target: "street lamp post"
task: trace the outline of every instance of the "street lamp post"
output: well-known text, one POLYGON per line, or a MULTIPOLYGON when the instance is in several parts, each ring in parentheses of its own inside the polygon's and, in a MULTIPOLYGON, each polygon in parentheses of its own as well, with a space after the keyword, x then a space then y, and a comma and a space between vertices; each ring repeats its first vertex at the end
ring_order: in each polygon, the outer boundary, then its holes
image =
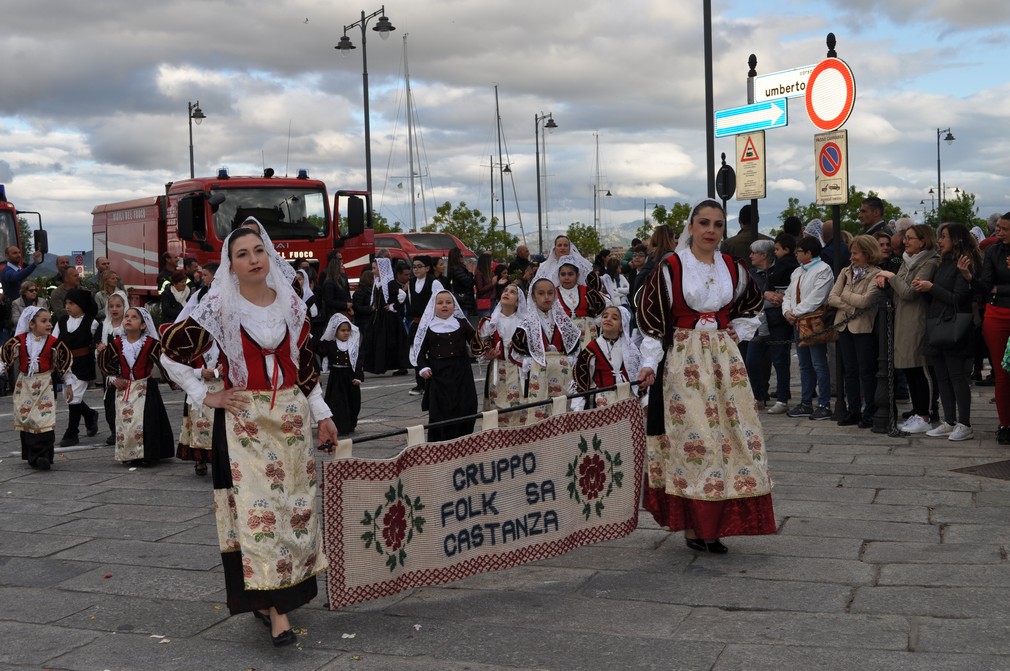
POLYGON ((643 199, 643 225, 647 225, 649 222, 649 218, 647 212, 647 207, 651 204, 654 208, 660 205, 657 203, 647 203, 647 199, 643 199))
POLYGON ((955 139, 951 132, 950 128, 942 130, 937 127, 937 188, 939 203, 941 207, 945 199, 941 184, 941 166, 940 147, 941 135, 946 132, 946 136, 942 138, 949 146, 955 139))
MULTIPOLYGON (((538 237, 539 253, 544 254, 543 233, 543 219, 541 193, 540 149, 541 137, 541 121, 547 120, 542 129, 553 131, 557 126, 552 116, 552 113, 540 114, 535 114, 535 127, 536 161, 537 195, 538 221, 538 237)), ((546 154, 546 146, 544 148, 546 154)))
POLYGON ((598 185, 594 185, 594 198, 593 202, 594 206, 594 226, 598 236, 600 228, 599 223, 599 214, 598 199, 600 194, 604 192, 605 197, 612 197, 612 192, 608 189, 599 188, 598 185))
POLYGON ((203 112, 199 105, 199 100, 196 103, 188 102, 189 138, 190 176, 192 180, 195 176, 193 135, 193 122, 199 125, 206 116, 203 112))
POLYGON ((366 34, 367 22, 378 16, 379 19, 373 30, 379 33, 383 40, 388 39, 389 33, 396 29, 385 15, 384 4, 380 9, 368 15, 362 9, 360 21, 344 26, 344 33, 335 49, 339 50, 343 56, 348 55, 349 51, 356 48, 346 33, 350 28, 360 27, 362 47, 362 60, 364 128, 365 141, 366 187, 368 195, 367 220, 368 227, 372 228, 372 184, 370 138, 370 122, 368 82, 366 34))

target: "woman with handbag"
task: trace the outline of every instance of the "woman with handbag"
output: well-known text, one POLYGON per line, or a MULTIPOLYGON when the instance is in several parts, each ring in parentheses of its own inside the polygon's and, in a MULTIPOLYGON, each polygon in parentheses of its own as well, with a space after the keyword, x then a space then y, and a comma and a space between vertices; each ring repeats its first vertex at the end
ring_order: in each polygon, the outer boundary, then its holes
POLYGON ((830 372, 827 359, 827 339, 835 332, 823 324, 824 305, 834 285, 834 275, 831 267, 821 259, 822 246, 815 237, 804 237, 797 243, 795 254, 799 267, 793 272, 782 302, 782 312, 788 323, 797 328, 797 334, 803 333, 800 327, 810 324, 814 333, 825 332, 823 336, 802 340, 798 343, 797 352, 801 383, 801 402, 787 412, 790 417, 808 417, 813 420, 825 420, 831 417, 830 399, 831 395, 830 372), (815 410, 812 405, 815 384, 818 397, 818 406, 815 410))
POLYGON ((836 309, 835 323, 839 331, 838 341, 844 368, 844 385, 848 413, 837 423, 841 426, 857 425, 861 428, 872 428, 875 404, 877 357, 877 337, 874 332, 880 290, 875 280, 881 256, 880 246, 874 237, 866 234, 854 237, 850 245, 851 262, 840 274, 828 299, 828 304, 836 309))
POLYGON ((907 380, 913 415, 897 428, 911 434, 925 433, 930 430, 930 382, 926 370, 927 363, 924 351, 926 346, 926 315, 928 308, 926 297, 913 288, 913 280, 932 280, 940 261, 933 230, 929 225, 918 224, 910 227, 905 234, 905 249, 901 266, 896 272, 881 270, 876 277, 877 286, 882 289, 889 284, 892 290, 895 303, 894 336, 894 368, 903 371, 907 380))
POLYGON ((971 396, 967 370, 973 358, 974 344, 972 305, 973 292, 964 274, 974 276, 982 265, 976 241, 963 224, 945 223, 938 228, 938 245, 941 261, 932 280, 913 279, 913 289, 928 294, 930 302, 926 319, 927 345, 926 354, 931 360, 937 376, 944 417, 938 426, 925 434, 931 437, 945 437, 951 441, 963 441, 974 437, 970 421, 971 396), (966 273, 959 270, 959 259, 968 257, 963 263, 966 273))
MULTIPOLYGON (((995 231, 996 242, 986 248, 980 273, 972 274, 970 256, 964 255, 958 261, 958 268, 976 294, 984 298, 984 317, 982 325, 982 334, 992 361, 1002 361, 1010 335, 1010 212, 1000 216, 996 222, 995 231)), ((997 444, 1010 444, 1010 377, 1002 366, 994 366, 991 374, 995 382, 995 395, 999 424, 997 435, 997 444)))

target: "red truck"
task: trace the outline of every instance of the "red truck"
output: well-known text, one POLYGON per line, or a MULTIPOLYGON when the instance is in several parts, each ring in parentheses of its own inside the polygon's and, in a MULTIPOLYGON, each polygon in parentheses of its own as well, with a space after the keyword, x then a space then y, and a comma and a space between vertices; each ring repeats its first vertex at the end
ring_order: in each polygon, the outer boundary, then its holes
POLYGON ((354 284, 374 253, 374 231, 366 226, 367 193, 363 191, 338 191, 334 196, 331 211, 326 186, 322 181, 310 179, 304 169, 294 178, 275 177, 273 169, 267 169, 262 176, 231 176, 223 169, 214 177, 202 177, 167 183, 166 194, 98 206, 93 209, 93 247, 95 256, 109 256, 135 304, 155 299, 158 293, 157 279, 163 252, 170 252, 182 258, 194 257, 202 264, 220 260, 222 240, 249 216, 257 218, 265 227, 280 255, 293 263, 306 260, 321 273, 327 267, 327 254, 336 248, 341 249, 346 273, 354 284))
POLYGON ((17 210, 14 204, 7 199, 4 185, 0 184, 0 268, 7 263, 2 255, 8 247, 13 246, 24 247, 18 220, 25 214, 37 215, 39 219, 39 229, 34 232, 34 250, 40 251, 44 254, 48 253, 47 235, 46 231, 42 230, 41 219, 41 214, 33 211, 17 210))

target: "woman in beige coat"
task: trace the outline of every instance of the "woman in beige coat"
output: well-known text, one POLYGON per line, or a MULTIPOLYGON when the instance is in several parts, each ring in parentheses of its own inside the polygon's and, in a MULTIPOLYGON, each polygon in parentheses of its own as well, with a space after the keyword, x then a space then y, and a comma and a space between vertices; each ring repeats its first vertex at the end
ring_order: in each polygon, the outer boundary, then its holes
POLYGON ((926 338, 925 320, 928 304, 923 294, 915 290, 912 285, 914 279, 932 280, 940 261, 936 248, 935 234, 930 226, 919 224, 910 227, 905 234, 905 251, 900 269, 895 273, 882 270, 876 275, 876 284, 881 289, 889 282, 895 301, 894 368, 904 372, 908 383, 913 413, 906 422, 899 426, 900 430, 910 433, 924 433, 930 429, 930 385, 926 371, 927 361, 924 353, 926 338))
POLYGON ((837 423, 842 426, 858 424, 860 428, 871 428, 875 407, 877 340, 874 329, 879 291, 875 278, 881 270, 877 267, 881 254, 878 242, 871 235, 858 235, 850 243, 851 265, 842 270, 828 298, 828 304, 837 309, 835 324, 850 320, 839 327, 838 345, 844 365, 844 383, 848 413, 837 423))

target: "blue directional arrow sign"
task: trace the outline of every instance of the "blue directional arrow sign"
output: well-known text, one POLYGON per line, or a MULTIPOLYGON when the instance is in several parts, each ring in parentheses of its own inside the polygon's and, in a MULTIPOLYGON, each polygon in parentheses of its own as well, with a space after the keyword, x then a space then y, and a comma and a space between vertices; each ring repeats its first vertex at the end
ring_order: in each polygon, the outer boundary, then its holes
POLYGON ((779 98, 715 112, 715 137, 722 137, 755 131, 788 126, 788 110, 787 99, 779 98))

